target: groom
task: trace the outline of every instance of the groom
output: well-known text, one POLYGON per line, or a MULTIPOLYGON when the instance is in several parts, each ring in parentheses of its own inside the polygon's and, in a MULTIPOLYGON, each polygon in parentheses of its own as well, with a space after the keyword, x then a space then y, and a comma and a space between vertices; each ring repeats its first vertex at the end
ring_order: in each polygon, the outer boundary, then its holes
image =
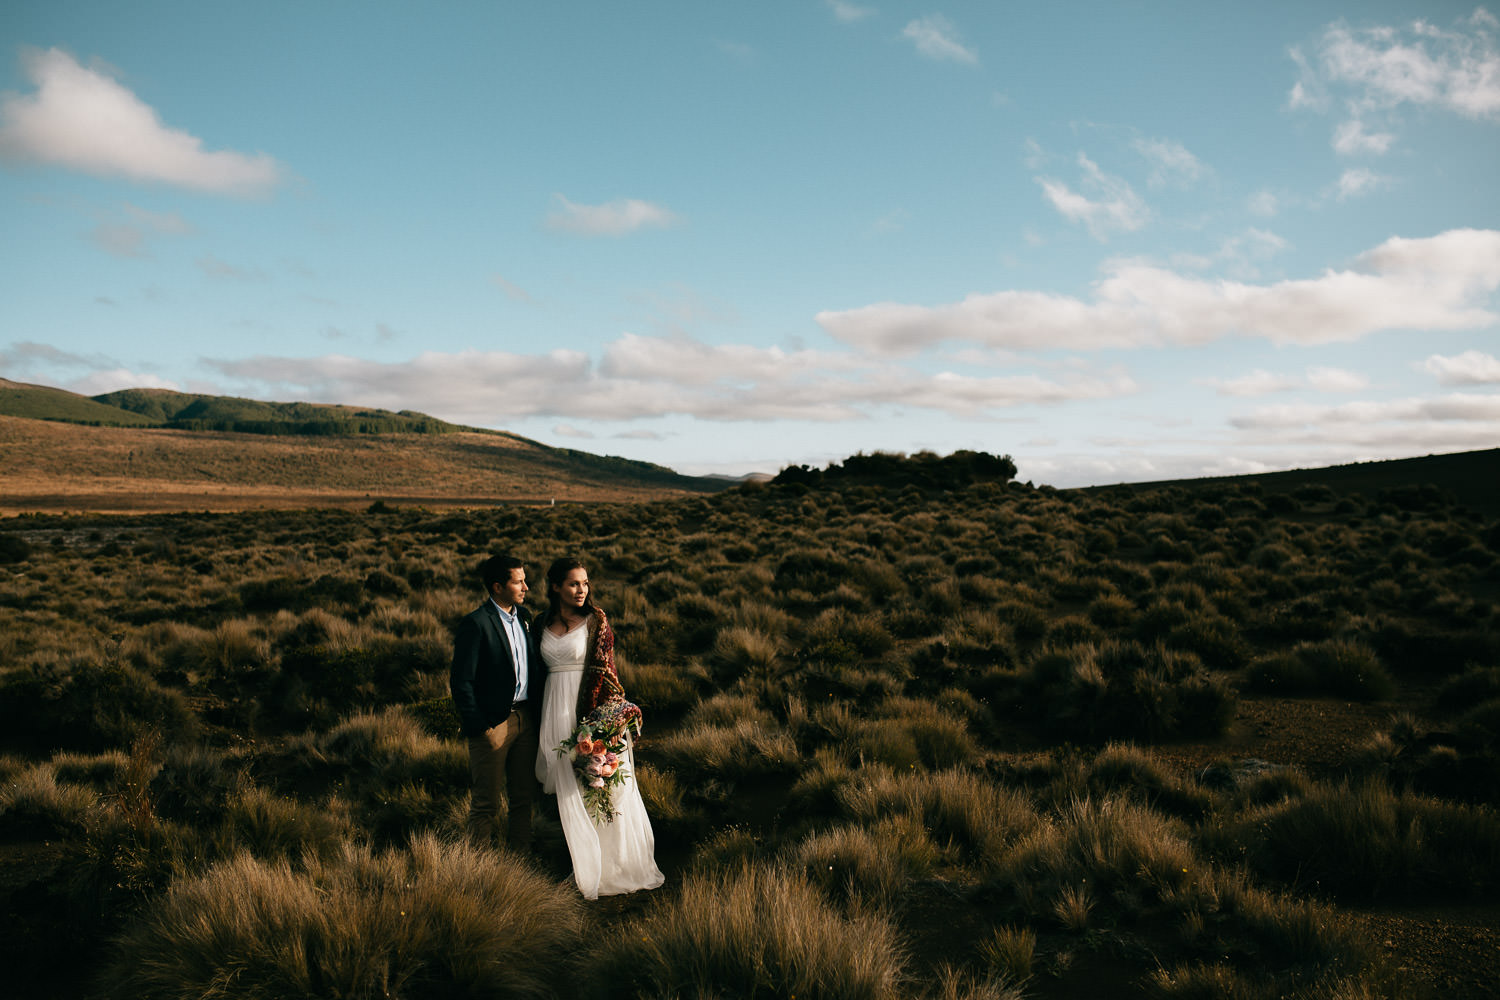
POLYGON ((472 796, 466 831, 474 843, 488 846, 492 841, 499 803, 503 793, 508 805, 507 844, 521 853, 530 848, 539 722, 545 671, 532 641, 530 617, 523 605, 528 590, 523 563, 511 557, 497 554, 484 561, 479 570, 488 600, 458 623, 449 686, 469 750, 472 796))

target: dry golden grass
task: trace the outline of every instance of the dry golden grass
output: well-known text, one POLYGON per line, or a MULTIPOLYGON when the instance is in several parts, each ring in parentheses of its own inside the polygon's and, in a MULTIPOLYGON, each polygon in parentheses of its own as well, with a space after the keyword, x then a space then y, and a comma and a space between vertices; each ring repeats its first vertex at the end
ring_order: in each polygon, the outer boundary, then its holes
POLYGON ((0 416, 0 451, 6 467, 0 514, 51 512, 141 513, 183 510, 218 511, 320 507, 363 508, 380 499, 392 504, 434 507, 480 507, 500 503, 651 500, 700 492, 685 478, 680 486, 631 481, 627 476, 570 467, 553 450, 515 436, 465 432, 439 435, 279 436, 141 428, 97 427, 0 416))
POLYGON ((329 860, 305 859, 298 868, 285 861, 268 863, 243 853, 197 877, 176 882, 150 912, 119 939, 108 983, 109 995, 133 1000, 221 996, 260 998, 327 996, 350 998, 488 996, 551 997, 558 974, 572 964, 583 919, 575 896, 510 859, 422 835, 406 849, 378 853, 348 847, 329 860))

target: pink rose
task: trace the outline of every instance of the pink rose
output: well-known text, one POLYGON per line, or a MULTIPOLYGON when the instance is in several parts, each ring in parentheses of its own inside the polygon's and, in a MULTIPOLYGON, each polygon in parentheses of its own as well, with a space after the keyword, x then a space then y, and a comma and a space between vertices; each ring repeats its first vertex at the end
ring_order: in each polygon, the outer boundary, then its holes
POLYGON ((595 788, 605 788, 605 782, 603 778, 596 777, 590 781, 590 787, 595 788))

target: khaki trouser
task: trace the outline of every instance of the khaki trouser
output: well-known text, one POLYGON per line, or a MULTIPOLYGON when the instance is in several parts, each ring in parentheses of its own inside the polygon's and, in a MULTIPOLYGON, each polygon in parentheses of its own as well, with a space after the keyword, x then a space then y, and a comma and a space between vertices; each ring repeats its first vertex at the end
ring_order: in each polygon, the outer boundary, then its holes
POLYGON ((478 737, 470 737, 468 741, 472 789, 471 807, 467 823, 467 833, 473 843, 483 846, 491 845, 502 795, 507 801, 507 843, 513 850, 529 852, 532 826, 532 804, 538 785, 534 774, 539 735, 535 725, 519 704, 505 721, 478 737))

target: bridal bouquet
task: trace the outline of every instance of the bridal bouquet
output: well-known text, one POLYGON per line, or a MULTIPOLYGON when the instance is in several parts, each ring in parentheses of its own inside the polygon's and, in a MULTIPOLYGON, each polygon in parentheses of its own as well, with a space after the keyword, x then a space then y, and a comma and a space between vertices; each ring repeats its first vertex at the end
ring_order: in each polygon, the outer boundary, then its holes
POLYGON ((572 735, 557 746, 556 751, 571 758, 573 769, 581 788, 585 806, 594 822, 612 822, 617 812, 612 803, 612 791, 628 777, 628 771, 623 767, 627 732, 640 733, 641 713, 637 706, 622 699, 601 705, 579 722, 572 735))

